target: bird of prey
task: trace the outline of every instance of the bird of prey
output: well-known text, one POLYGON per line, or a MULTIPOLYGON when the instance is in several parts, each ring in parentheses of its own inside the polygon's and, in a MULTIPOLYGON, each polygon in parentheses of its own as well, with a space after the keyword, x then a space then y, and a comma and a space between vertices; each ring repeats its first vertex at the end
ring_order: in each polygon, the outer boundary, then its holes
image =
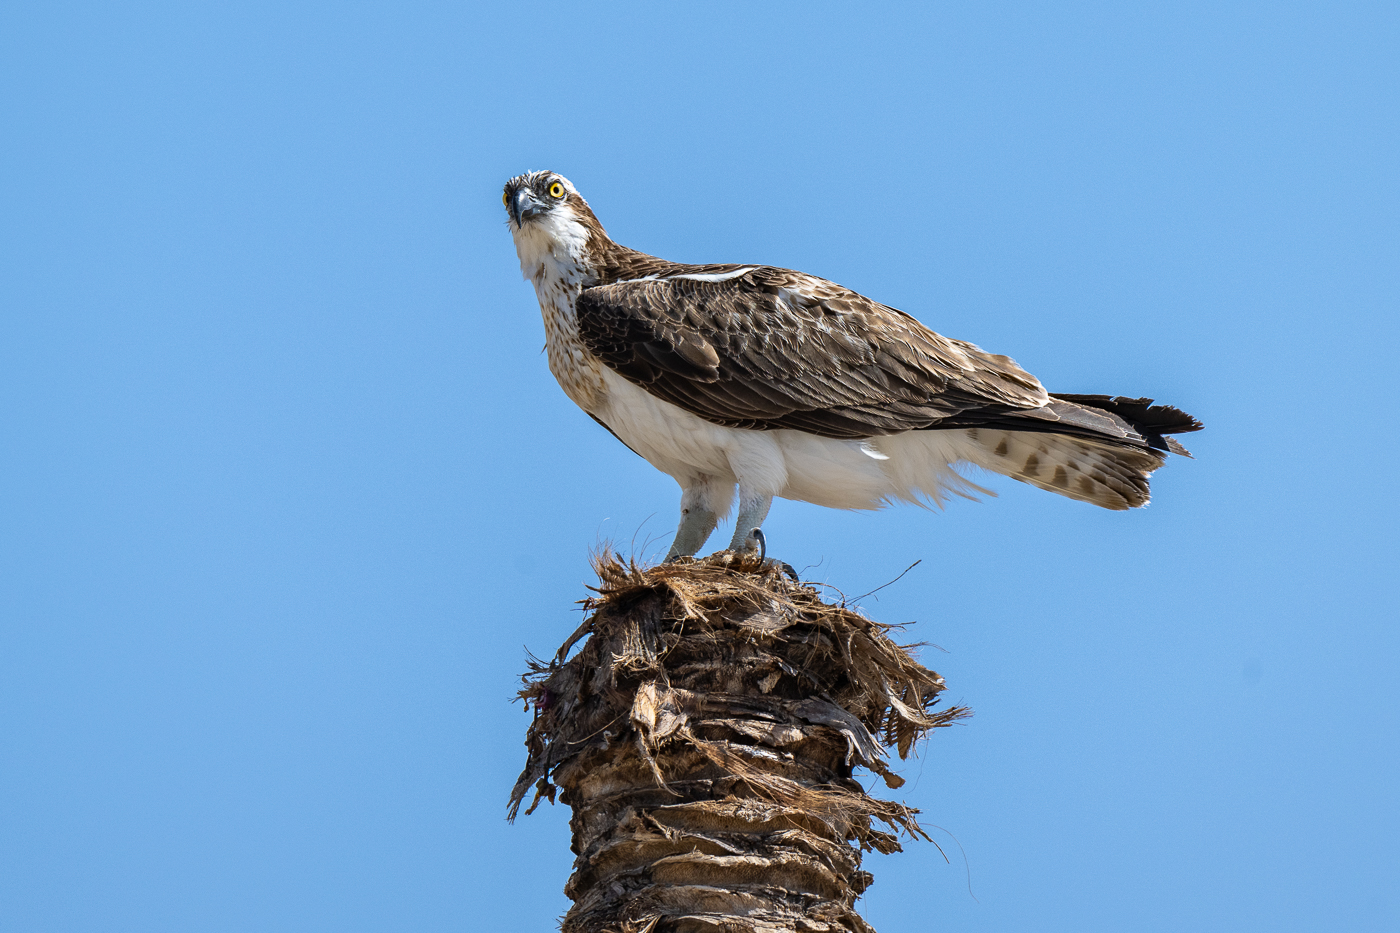
POLYGON ((1152 399, 1050 393, 1011 359, 935 333, 905 313, 811 274, 756 264, 683 265, 615 244, 571 182, 555 172, 537 171, 511 178, 502 196, 524 277, 533 283, 544 319, 548 365, 567 395, 632 450, 677 481, 682 490, 680 523, 667 560, 694 555, 733 506, 737 485, 739 508, 730 549, 757 551, 764 543, 760 528, 774 496, 843 509, 873 509, 896 500, 942 502, 949 492, 968 496, 983 491, 953 469, 969 463, 1074 499, 1120 511, 1148 503, 1148 477, 1171 453, 1188 454, 1170 434, 1199 430, 1202 424, 1176 408, 1152 405, 1152 399))

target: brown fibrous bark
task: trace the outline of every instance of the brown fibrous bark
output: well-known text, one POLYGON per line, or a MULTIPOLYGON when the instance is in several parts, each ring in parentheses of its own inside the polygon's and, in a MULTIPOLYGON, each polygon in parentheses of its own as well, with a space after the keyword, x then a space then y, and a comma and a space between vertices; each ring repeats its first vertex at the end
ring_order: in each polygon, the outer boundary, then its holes
POLYGON ((968 715, 966 708, 934 709, 945 682, 890 638, 888 627, 751 557, 724 552, 709 558, 641 568, 605 552, 594 561, 600 584, 585 603, 586 621, 550 663, 532 661, 520 695, 535 713, 527 735, 528 760, 511 796, 511 819, 533 785, 531 813, 542 797, 570 804, 575 870, 564 891, 575 903, 562 922, 563 933, 873 932, 855 911, 854 902, 873 880, 860 866, 863 851, 898 852, 900 834, 925 837, 912 807, 871 797, 852 775, 858 765, 877 773, 891 789, 904 784, 886 765, 886 748, 904 758, 925 733, 968 715), (573 659, 567 654, 585 634, 588 640, 573 659))

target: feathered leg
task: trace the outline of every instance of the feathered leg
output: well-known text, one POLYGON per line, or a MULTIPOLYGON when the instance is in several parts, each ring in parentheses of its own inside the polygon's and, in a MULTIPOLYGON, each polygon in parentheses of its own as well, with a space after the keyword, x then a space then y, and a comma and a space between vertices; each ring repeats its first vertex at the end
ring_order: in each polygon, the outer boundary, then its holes
MULTIPOLYGON (((702 547, 716 527, 720 517, 712 501, 715 491, 712 487, 712 483, 702 480, 684 488, 681 503, 681 520, 673 543, 666 557, 666 561, 692 556, 702 547)), ((726 490, 732 496, 732 486, 726 490)))
POLYGON ((741 495, 739 512, 735 522, 734 534, 729 546, 729 550, 740 550, 755 551, 759 550, 759 539, 754 533, 760 528, 770 508, 773 496, 769 495, 761 495, 745 496, 741 495))

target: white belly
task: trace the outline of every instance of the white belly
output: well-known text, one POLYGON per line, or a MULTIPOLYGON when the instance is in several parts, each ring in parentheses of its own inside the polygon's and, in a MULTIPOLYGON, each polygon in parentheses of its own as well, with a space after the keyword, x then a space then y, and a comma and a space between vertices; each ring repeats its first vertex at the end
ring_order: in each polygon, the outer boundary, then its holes
POLYGON ((603 366, 604 394, 594 413, 631 448, 686 489, 700 481, 738 483, 742 495, 771 495, 835 508, 874 509, 895 500, 941 502, 946 492, 983 492, 953 471, 952 464, 968 458, 970 441, 962 431, 923 431, 862 440, 830 439, 793 430, 745 430, 716 425, 656 397, 603 366))

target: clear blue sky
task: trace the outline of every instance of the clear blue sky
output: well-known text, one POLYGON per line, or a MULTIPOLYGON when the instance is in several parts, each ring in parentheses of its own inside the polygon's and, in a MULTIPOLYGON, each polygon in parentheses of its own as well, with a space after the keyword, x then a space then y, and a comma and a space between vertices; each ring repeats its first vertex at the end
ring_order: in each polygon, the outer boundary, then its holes
POLYGON ((678 490, 571 405, 546 371, 537 305, 520 275, 498 198, 506 177, 540 167, 569 175, 619 242, 678 260, 764 262, 819 273, 914 314, 937 330, 1013 356, 1054 390, 1157 396, 1208 423, 1156 480, 1150 509, 1113 514, 1003 480, 983 503, 850 514, 779 502, 767 524, 771 549, 813 578, 859 594, 924 561, 865 607, 946 650, 924 655, 977 718, 942 733, 903 771, 953 865, 926 844, 867 861, 877 880, 861 907, 880 932, 1400 930, 1395 381, 1400 273, 1400 14, 1393 3, 988 3, 598 6, 415 3, 78 4, 55 1, 0 12, 0 429, 0 928, 28 933, 549 930, 566 907, 567 809, 547 807, 512 826, 503 821, 527 716, 509 703, 527 648, 548 653, 576 626, 593 547, 660 556, 674 527, 678 490))

